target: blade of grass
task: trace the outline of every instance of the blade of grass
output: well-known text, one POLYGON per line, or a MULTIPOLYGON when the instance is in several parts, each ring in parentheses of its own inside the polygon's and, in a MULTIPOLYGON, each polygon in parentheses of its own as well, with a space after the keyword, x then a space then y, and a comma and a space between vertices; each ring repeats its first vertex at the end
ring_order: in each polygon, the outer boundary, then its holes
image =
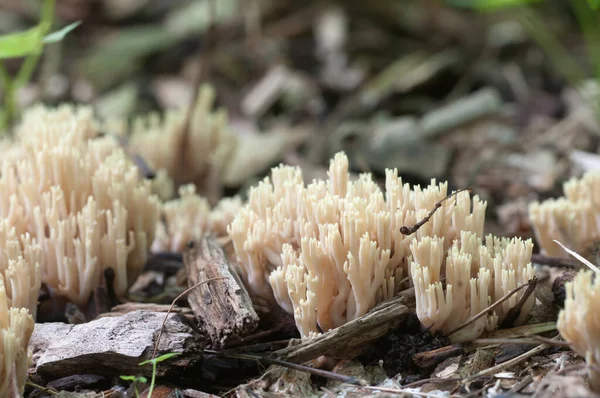
POLYGON ((58 42, 64 39, 64 37, 82 23, 82 21, 78 21, 68 25, 61 29, 47 35, 43 38, 42 43, 46 44, 58 42))

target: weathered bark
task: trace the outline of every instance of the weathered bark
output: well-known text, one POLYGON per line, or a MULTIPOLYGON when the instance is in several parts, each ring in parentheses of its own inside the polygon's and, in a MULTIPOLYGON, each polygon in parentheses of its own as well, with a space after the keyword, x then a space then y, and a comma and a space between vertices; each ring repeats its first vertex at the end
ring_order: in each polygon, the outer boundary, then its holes
MULTIPOLYGON (((38 375, 47 380, 52 380, 76 374, 92 374, 113 376, 135 374, 151 375, 152 366, 138 366, 140 362, 150 359, 166 314, 146 311, 135 311, 119 317, 105 317, 83 324, 76 325, 57 323, 36 324, 29 345, 34 353, 32 367, 38 375)), ((183 354, 158 364, 157 375, 163 375, 178 371, 200 360, 204 346, 201 336, 194 332, 179 314, 169 314, 162 333, 157 355, 176 352, 183 354)))
POLYGON ((359 355, 369 344, 385 334, 391 329, 397 327, 413 311, 408 307, 413 307, 414 297, 414 289, 408 289, 396 297, 382 303, 363 316, 311 339, 304 340, 300 344, 275 351, 274 355, 279 359, 297 363, 303 363, 319 357, 324 356, 340 359, 352 359, 359 355))
POLYGON ((190 287, 212 278, 222 278, 202 285, 189 292, 188 301, 194 313, 203 325, 203 329, 207 332, 211 340, 211 348, 218 349, 225 347, 228 343, 232 343, 253 332, 257 327, 259 320, 249 296, 241 281, 232 269, 222 249, 213 238, 205 238, 197 242, 191 243, 184 253, 184 262, 188 276, 188 283, 190 287))

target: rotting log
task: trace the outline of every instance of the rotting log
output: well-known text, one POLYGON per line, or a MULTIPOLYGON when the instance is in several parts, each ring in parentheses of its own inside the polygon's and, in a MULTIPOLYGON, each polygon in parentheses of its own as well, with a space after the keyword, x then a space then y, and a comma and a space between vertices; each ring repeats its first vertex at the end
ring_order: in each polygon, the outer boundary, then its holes
POLYGON ((34 354, 32 368, 33 372, 48 381, 76 374, 89 374, 113 376, 135 374, 151 375, 152 366, 138 366, 140 362, 150 359, 160 331, 164 321, 164 327, 158 348, 157 356, 168 353, 179 353, 183 354, 158 364, 157 375, 164 375, 177 372, 199 361, 202 357, 205 343, 180 314, 169 314, 165 323, 165 313, 143 311, 134 311, 119 317, 105 317, 83 324, 76 325, 60 323, 52 323, 36 324, 29 345, 34 354))
POLYGON ((366 314, 339 327, 319 335, 313 338, 307 339, 296 345, 273 352, 274 357, 283 360, 296 363, 303 363, 314 359, 323 356, 339 359, 353 359, 364 351, 368 345, 384 335, 390 330, 400 325, 410 313, 414 312, 414 288, 401 292, 398 296, 381 303, 366 314))
POLYGON ((231 343, 238 341, 253 332, 258 325, 259 318, 253 307, 252 301, 239 277, 232 269, 220 245, 212 237, 206 237, 197 242, 190 243, 184 252, 184 263, 188 277, 188 285, 192 287, 203 281, 215 278, 223 278, 199 286, 188 293, 188 301, 203 330, 207 333, 211 341, 211 348, 220 349, 231 343))

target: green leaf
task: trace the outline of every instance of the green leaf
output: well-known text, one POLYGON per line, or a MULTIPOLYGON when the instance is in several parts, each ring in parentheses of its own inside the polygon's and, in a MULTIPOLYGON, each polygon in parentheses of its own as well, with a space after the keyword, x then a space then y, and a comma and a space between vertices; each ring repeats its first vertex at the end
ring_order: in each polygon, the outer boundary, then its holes
MULTIPOLYGON (((481 11, 495 11, 518 6, 522 6, 529 5, 535 3, 541 2, 543 0, 446 0, 446 3, 451 6, 459 8, 464 8, 475 9, 481 11)), ((596 2, 600 0, 587 0, 596 2)))
POLYGON ((25 31, 16 33, 8 34, 0 36, 0 59, 14 58, 23 57, 41 51, 42 45, 41 41, 44 27, 42 24, 25 31))
POLYGON ((175 356, 177 356, 181 354, 182 353, 167 353, 156 358, 152 359, 139 363, 140 366, 143 365, 150 363, 158 363, 166 360, 175 356))
POLYGON ((127 381, 138 382, 143 383, 147 383, 147 378, 146 378, 142 376, 138 377, 134 376, 120 376, 120 379, 127 381))
POLYGON ((73 30, 83 22, 81 21, 77 21, 64 27, 58 31, 49 34, 43 38, 42 42, 46 44, 50 43, 54 43, 63 40, 66 35, 73 30))
POLYGON ((600 4, 600 0, 587 0, 590 7, 591 8, 594 10, 597 10, 599 8, 600 4))

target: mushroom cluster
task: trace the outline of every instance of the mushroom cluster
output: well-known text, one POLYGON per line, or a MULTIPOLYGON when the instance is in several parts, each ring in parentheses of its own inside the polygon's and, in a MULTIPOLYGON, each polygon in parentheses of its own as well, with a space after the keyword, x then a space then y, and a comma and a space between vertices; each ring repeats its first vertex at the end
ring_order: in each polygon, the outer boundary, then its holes
POLYGON ((64 296, 77 305, 85 306, 93 290, 103 282, 103 269, 110 267, 115 271, 114 291, 118 295, 123 295, 141 271, 146 259, 149 246, 153 242, 160 206, 158 198, 151 194, 150 182, 145 180, 114 137, 101 135, 90 109, 67 106, 51 109, 39 106, 26 113, 16 135, 15 147, 18 154, 3 162, 0 177, 0 215, 15 229, 17 236, 28 234, 41 248, 42 278, 53 294, 64 296))
MULTIPOLYGON (((525 293, 521 291, 513 295, 496 308, 492 313, 477 320, 467 327, 457 330, 461 324, 479 313, 517 287, 527 282, 535 276, 535 271, 530 261, 534 245, 531 240, 524 241, 517 238, 510 239, 487 236, 484 245, 480 238, 472 232, 462 231, 460 238, 454 241, 446 257, 444 249, 444 238, 426 237, 411 242, 411 275, 415 290, 417 316, 425 327, 431 331, 442 330, 454 343, 471 341, 479 337, 484 330, 492 331, 505 319, 511 309, 515 307, 525 293), (442 282, 442 275, 445 275, 445 292, 442 282)), ((526 298, 514 323, 518 325, 523 323, 534 304, 536 298, 532 295, 526 298)))
POLYGON ((157 173, 164 173, 172 179, 176 189, 182 185, 192 183, 203 193, 201 189, 206 187, 209 181, 223 178, 230 159, 238 143, 237 137, 230 132, 227 127, 227 112, 223 109, 212 111, 215 94, 214 90, 208 85, 204 85, 199 88, 198 100, 190 110, 186 108, 167 110, 163 117, 153 114, 136 118, 131 126, 130 145, 157 173))
POLYGON ((33 330, 42 275, 41 270, 42 248, 27 234, 17 235, 16 229, 12 227, 9 220, 1 217, 0 222, 0 390, 0 396, 21 396, 23 393, 29 360, 28 349, 28 343, 33 330))
POLYGON ((575 352, 584 357, 588 366, 589 380, 593 391, 600 392, 600 313, 596 307, 600 301, 600 279, 590 271, 580 271, 572 281, 565 284, 566 296, 563 309, 558 316, 557 327, 564 339, 568 342, 575 352))
MULTIPOLYGON (((403 278, 410 275, 417 292, 418 314, 423 324, 447 330, 470 314, 478 311, 507 291, 534 276, 530 261, 533 243, 489 238, 482 244, 486 203, 464 191, 448 197, 447 184, 433 182, 424 189, 403 184, 396 170, 386 170, 385 192, 374 182, 369 174, 362 174, 355 180, 350 179, 347 156, 339 152, 331 162, 328 181, 315 181, 305 186, 300 168, 281 165, 273 169, 271 176, 250 190, 248 202, 235 216, 228 229, 238 260, 238 270, 255 301, 268 308, 274 302, 294 316, 302 337, 337 327, 366 313, 379 302, 391 297, 401 289, 403 278), (440 207, 415 233, 404 235, 400 232, 401 226, 412 226, 429 215, 436 206, 440 207), (440 282, 445 275, 447 284, 440 282), (446 251, 450 253, 444 262, 446 251)), ((484 319, 491 329, 517 302, 518 296, 510 300, 490 319, 484 319)), ((529 299, 522 309, 520 320, 527 316, 534 299, 529 299)), ((464 339, 476 335, 483 329, 477 325, 464 339)))
POLYGON ((600 171, 587 172, 582 178, 573 178, 567 181, 563 185, 565 197, 530 203, 529 216, 537 239, 543 252, 549 256, 564 257, 568 255, 554 240, 559 241, 578 253, 586 253, 588 245, 600 238, 600 171))
MULTIPOLYGON (((600 238, 600 171, 589 171, 580 178, 573 178, 563 184, 565 196, 531 204, 529 213, 536 235, 544 253, 551 256, 564 257, 570 255, 553 240, 559 241, 574 251, 597 262, 597 243, 600 238)), ((572 281, 565 283, 566 298, 557 322, 557 327, 563 338, 568 342, 575 352, 584 357, 588 365, 589 380, 594 391, 600 392, 600 312, 595 308, 600 299, 600 282, 597 274, 583 270, 577 273, 572 281)))

